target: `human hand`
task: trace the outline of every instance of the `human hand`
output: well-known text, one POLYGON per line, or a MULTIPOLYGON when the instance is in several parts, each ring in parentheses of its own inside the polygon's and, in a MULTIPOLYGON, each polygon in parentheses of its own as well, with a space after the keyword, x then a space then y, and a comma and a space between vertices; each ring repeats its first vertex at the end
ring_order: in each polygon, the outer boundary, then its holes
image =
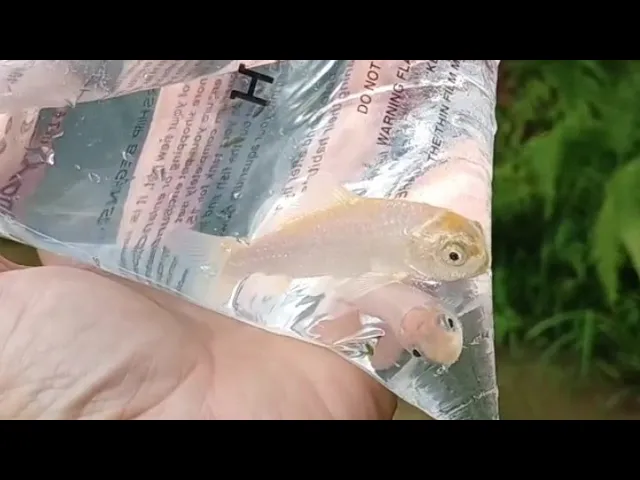
POLYGON ((129 281, 83 268, 70 267, 71 262, 49 254, 41 254, 44 267, 22 267, 4 261, 0 278, 0 304, 4 315, 0 323, 0 418, 11 419, 392 419, 396 404, 395 396, 366 374, 330 350, 266 332, 191 304, 175 296, 129 281))

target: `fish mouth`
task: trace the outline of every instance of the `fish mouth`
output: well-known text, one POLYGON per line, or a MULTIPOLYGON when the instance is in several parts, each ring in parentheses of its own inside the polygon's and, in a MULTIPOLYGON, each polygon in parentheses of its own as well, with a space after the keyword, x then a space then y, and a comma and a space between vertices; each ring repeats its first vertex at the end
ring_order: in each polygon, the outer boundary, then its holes
POLYGON ((420 353, 423 359, 448 368, 459 360, 463 349, 463 339, 458 330, 453 332, 448 332, 443 336, 439 335, 437 341, 436 339, 417 345, 413 345, 409 351, 415 359, 416 357, 415 352, 420 353))
POLYGON ((449 367, 456 363, 460 358, 463 348, 463 340, 461 336, 454 339, 450 344, 451 350, 445 355, 441 364, 446 367, 449 367))

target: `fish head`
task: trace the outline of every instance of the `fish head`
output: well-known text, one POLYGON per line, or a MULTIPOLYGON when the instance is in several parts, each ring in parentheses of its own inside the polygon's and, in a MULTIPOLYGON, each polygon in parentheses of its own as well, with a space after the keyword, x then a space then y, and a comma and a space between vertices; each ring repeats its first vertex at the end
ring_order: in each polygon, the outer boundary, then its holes
POLYGON ((490 256, 486 239, 481 224, 446 209, 443 213, 423 224, 411 232, 411 239, 409 249, 409 261, 410 267, 424 277, 439 281, 453 281, 475 277, 487 271, 490 263, 490 256))
POLYGON ((403 347, 415 357, 421 357, 433 362, 448 366, 456 362, 461 355, 463 344, 463 334, 462 325, 458 317, 454 314, 445 310, 438 305, 427 305, 414 308, 406 314, 401 323, 399 335, 399 340, 403 347))

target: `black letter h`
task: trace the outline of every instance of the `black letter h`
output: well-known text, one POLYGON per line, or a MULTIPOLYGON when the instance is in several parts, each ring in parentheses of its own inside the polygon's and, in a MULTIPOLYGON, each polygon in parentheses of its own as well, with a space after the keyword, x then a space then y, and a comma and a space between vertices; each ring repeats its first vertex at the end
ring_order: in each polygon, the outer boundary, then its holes
POLYGON ((262 98, 254 96, 255 91, 259 80, 272 84, 274 80, 274 78, 246 68, 244 64, 239 65, 238 73, 249 76, 251 79, 247 94, 233 89, 230 94, 230 99, 240 98, 242 100, 257 104, 264 107, 268 105, 268 101, 262 98))

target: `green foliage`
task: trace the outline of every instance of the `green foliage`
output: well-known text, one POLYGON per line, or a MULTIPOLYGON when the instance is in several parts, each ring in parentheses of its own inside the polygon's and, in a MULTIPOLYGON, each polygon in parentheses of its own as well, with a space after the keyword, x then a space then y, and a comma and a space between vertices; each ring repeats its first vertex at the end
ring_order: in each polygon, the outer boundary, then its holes
POLYGON ((631 61, 580 61, 504 61, 500 91, 509 95, 498 110, 499 131, 496 140, 493 217, 494 294, 497 342, 513 347, 527 341, 542 349, 544 357, 572 352, 580 360, 580 374, 587 375, 595 368, 621 381, 640 384, 640 63, 631 61))

